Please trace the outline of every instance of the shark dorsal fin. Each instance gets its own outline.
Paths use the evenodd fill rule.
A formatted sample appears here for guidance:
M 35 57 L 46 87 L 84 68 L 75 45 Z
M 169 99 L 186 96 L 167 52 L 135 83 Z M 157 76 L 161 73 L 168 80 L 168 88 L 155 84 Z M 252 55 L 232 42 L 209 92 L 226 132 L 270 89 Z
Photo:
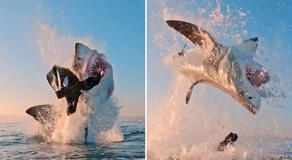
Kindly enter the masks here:
M 169 26 L 179 32 L 187 38 L 194 44 L 204 49 L 206 48 L 210 48 L 211 46 L 211 49 L 215 48 L 219 45 L 215 40 L 215 39 L 211 34 L 199 27 L 197 25 L 182 21 L 174 20 L 168 20 L 166 21 Z
M 31 107 L 25 111 L 27 112 L 26 113 L 30 115 L 37 121 L 44 125 L 53 123 L 54 118 L 54 114 L 52 105 L 48 104 L 43 104 L 45 105 L 39 105 Z

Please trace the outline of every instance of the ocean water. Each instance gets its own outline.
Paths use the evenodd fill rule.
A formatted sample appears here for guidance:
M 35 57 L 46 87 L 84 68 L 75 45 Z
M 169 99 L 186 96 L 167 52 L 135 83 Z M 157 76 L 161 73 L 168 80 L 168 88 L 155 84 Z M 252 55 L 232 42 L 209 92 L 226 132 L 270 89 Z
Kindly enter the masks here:
M 26 134 L 25 127 L 22 123 L 0 123 L 0 159 L 144 159 L 145 155 L 145 126 L 144 122 L 132 121 L 134 122 L 118 122 L 124 137 L 124 141 L 107 144 L 90 144 L 84 145 L 64 144 L 48 143 L 39 139 L 38 137 L 32 137 Z

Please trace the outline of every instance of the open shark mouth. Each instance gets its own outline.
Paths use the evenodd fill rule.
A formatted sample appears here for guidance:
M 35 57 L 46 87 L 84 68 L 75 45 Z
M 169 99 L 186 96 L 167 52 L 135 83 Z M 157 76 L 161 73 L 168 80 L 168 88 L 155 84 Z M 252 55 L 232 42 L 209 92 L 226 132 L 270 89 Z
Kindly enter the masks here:
M 94 51 L 94 52 L 90 58 L 87 66 L 86 71 L 88 77 L 98 77 L 102 79 L 105 73 L 107 68 L 108 68 L 108 64 L 105 59 L 103 54 L 101 54 L 96 51 Z
M 257 88 L 266 83 L 270 80 L 269 74 L 262 69 L 254 69 L 247 65 L 246 68 L 246 76 L 249 82 L 255 87 L 257 87 Z

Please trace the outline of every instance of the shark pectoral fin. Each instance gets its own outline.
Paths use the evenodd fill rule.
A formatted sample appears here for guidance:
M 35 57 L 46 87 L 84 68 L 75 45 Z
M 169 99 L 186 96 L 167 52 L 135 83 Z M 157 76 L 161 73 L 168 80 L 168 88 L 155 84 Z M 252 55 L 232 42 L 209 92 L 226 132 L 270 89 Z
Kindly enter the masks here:
M 192 84 L 192 85 L 189 89 L 187 93 L 186 100 L 186 104 L 188 104 L 192 94 L 194 86 L 198 84 L 200 81 L 196 81 L 196 82 Z
M 215 39 L 211 34 L 197 26 L 197 25 L 182 21 L 174 20 L 168 20 L 166 21 L 169 26 L 179 32 L 187 38 L 194 44 L 204 49 L 205 48 L 210 48 L 210 46 L 216 47 L 220 45 L 215 41 Z

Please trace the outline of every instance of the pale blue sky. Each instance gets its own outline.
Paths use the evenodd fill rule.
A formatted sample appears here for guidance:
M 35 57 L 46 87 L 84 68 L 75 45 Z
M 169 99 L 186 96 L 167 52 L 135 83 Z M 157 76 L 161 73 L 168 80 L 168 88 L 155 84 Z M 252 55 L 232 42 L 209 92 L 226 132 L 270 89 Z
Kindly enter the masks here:
M 115 89 L 115 93 L 120 100 L 121 104 L 125 106 L 122 110 L 122 116 L 144 116 L 144 43 L 144 1 L 140 0 L 134 1 L 130 0 L 118 1 L 111 0 L 93 1 L 83 1 L 79 0 L 65 1 L 59 1 L 55 0 L 51 1 L 27 0 L 12 1 L 8 0 L 1 2 L 0 9 L 0 71 L 1 75 L 0 86 L 0 103 L 1 115 L 21 115 L 28 106 L 45 103 L 49 103 L 49 97 L 52 91 L 49 88 L 44 76 L 50 68 L 45 64 L 39 54 L 35 39 L 37 30 L 36 21 L 40 20 L 56 30 L 61 34 L 68 34 L 77 37 L 89 36 L 94 43 L 105 43 L 105 50 L 108 57 L 114 67 Z

